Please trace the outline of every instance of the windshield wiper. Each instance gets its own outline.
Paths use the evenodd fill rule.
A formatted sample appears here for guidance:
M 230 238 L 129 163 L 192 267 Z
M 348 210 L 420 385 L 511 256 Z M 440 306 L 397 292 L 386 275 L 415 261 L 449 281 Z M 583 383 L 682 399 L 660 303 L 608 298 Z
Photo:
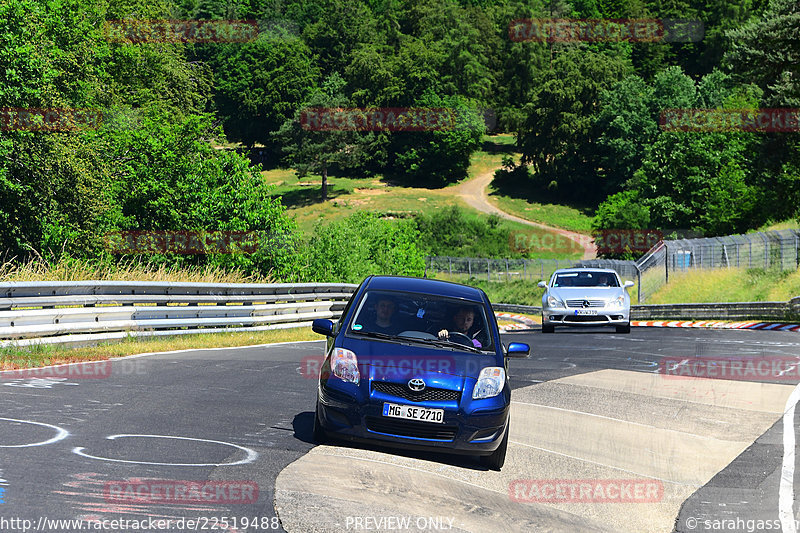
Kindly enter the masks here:
M 438 346 L 457 348 L 481 354 L 484 352 L 478 348 L 451 341 L 438 339 L 423 339 L 415 337 L 411 337 L 387 334 L 378 332 L 362 331 L 351 331 L 351 333 L 358 335 L 387 340 L 398 341 L 406 341 Z
M 351 330 L 352 334 L 366 336 L 380 339 L 397 341 L 398 340 L 408 340 L 408 338 L 379 332 L 363 331 L 355 331 Z
M 428 344 L 437 346 L 457 348 L 481 354 L 485 352 L 475 347 L 447 340 L 435 339 L 427 339 L 409 338 L 409 340 L 417 341 L 424 344 Z M 400 337 L 403 338 L 408 338 L 406 337 Z

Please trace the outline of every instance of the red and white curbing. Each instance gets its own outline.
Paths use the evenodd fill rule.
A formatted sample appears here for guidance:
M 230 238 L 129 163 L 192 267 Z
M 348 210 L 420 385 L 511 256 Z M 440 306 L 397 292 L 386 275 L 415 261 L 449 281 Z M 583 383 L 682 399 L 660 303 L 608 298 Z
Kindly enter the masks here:
M 532 329 L 539 326 L 537 322 L 524 315 L 505 313 L 495 313 L 495 316 L 500 319 L 514 320 L 517 323 L 513 324 L 498 325 L 498 329 L 502 332 L 527 329 Z
M 748 322 L 703 321 L 663 321 L 631 321 L 631 326 L 648 327 L 671 327 L 694 328 L 712 328 L 735 329 L 773 330 L 778 331 L 789 331 L 796 332 L 800 331 L 800 324 L 757 322 L 752 321 Z
M 642 327 L 700 328 L 744 329 L 800 332 L 800 324 L 750 321 L 744 322 L 709 321 L 690 321 L 651 320 L 647 321 L 631 321 L 631 326 Z M 498 326 L 501 332 L 529 329 L 533 329 L 539 326 L 539 323 L 524 315 L 505 313 L 494 313 L 498 319 L 514 320 L 516 324 L 508 324 Z

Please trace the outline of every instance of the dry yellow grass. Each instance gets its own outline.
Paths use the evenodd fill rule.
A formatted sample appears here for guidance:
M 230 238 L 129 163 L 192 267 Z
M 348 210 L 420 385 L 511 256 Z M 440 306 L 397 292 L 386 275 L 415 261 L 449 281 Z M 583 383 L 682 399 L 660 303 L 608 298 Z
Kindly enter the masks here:
M 176 268 L 137 262 L 133 262 L 114 265 L 105 265 L 90 261 L 77 259 L 68 259 L 52 263 L 41 260 L 36 260 L 21 264 L 10 261 L 0 265 L 0 281 L 6 282 L 45 281 L 70 281 L 93 280 L 202 282 L 221 283 L 252 282 L 268 283 L 273 281 L 269 276 L 248 275 L 236 270 L 224 270 L 218 267 L 208 266 L 192 268 Z

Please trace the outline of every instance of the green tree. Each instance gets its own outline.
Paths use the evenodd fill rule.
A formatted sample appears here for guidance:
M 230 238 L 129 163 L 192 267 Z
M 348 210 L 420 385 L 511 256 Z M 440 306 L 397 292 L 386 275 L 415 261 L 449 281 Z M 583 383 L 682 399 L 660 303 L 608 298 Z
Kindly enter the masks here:
M 800 107 L 800 4 L 794 0 L 770 0 L 767 8 L 762 16 L 728 32 L 727 36 L 730 40 L 730 48 L 725 57 L 742 81 L 756 83 L 764 92 L 767 105 L 774 106 Z
M 746 231 L 752 223 L 756 192 L 751 184 L 752 158 L 754 134 L 734 132 L 727 133 L 663 132 L 649 150 L 641 169 L 635 173 L 634 186 L 646 194 L 644 202 L 650 209 L 651 218 L 656 227 L 664 229 L 697 229 L 712 235 L 720 235 Z
M 278 131 L 274 134 L 274 138 L 283 145 L 283 150 L 286 155 L 286 162 L 294 168 L 301 177 L 311 173 L 318 174 L 322 177 L 321 198 L 323 202 L 327 201 L 328 174 L 331 167 L 357 167 L 367 159 L 367 148 L 376 140 L 373 133 L 364 134 L 346 129 L 318 129 L 302 124 L 302 113 L 317 110 L 325 112 L 335 109 L 347 108 L 350 104 L 344 93 L 345 82 L 342 77 L 335 73 L 326 79 L 321 89 L 314 93 L 307 102 L 296 111 L 293 117 L 285 121 Z
M 453 119 L 452 126 L 430 131 L 410 132 L 397 132 L 391 136 L 389 170 L 393 176 L 429 187 L 440 187 L 451 181 L 466 177 L 471 155 L 480 148 L 480 144 L 486 130 L 483 117 L 474 105 L 464 98 L 456 96 L 443 97 L 428 91 L 415 105 L 422 108 L 445 109 L 452 113 Z
M 258 142 L 270 146 L 273 141 L 271 134 L 279 129 L 284 122 L 292 117 L 299 105 L 306 100 L 315 89 L 319 75 L 319 70 L 307 46 L 298 38 L 285 38 L 262 34 L 258 40 L 249 43 L 224 45 L 213 60 L 216 86 L 216 101 L 228 137 L 250 146 Z
M 279 279 L 296 279 L 299 264 L 298 239 L 294 223 L 287 217 L 279 200 L 272 197 L 272 187 L 266 184 L 244 157 L 234 152 L 215 150 L 209 141 L 222 135 L 221 131 L 213 128 L 211 116 L 192 116 L 177 124 L 170 124 L 158 110 L 144 115 L 136 129 L 100 131 L 98 141 L 105 145 L 109 159 L 116 161 L 112 180 L 107 185 L 109 205 L 100 218 L 97 229 L 102 233 L 117 230 L 152 230 L 225 231 L 259 232 L 258 246 L 253 254 L 216 254 L 208 256 L 167 256 L 154 258 L 160 262 L 179 265 L 206 263 L 235 267 L 247 272 L 270 274 Z
M 553 66 L 525 109 L 526 119 L 518 138 L 518 145 L 522 152 L 522 162 L 532 166 L 539 182 L 558 189 L 564 197 L 598 197 L 598 192 L 594 186 L 598 155 L 594 139 L 598 138 L 600 133 L 596 128 L 595 114 L 602 92 L 624 77 L 629 69 L 628 62 L 608 54 L 596 52 L 576 46 L 556 55 Z

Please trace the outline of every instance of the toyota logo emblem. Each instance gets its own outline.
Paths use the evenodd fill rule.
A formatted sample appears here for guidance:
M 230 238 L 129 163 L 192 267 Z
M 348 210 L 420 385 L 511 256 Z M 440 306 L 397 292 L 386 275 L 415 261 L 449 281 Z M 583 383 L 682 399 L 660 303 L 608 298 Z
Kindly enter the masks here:
M 420 392 L 424 390 L 426 386 L 424 380 L 417 378 L 409 380 L 408 385 L 409 389 L 414 392 Z
M 589 308 L 591 305 L 589 301 L 585 300 L 582 303 L 582 307 L 585 308 Z

